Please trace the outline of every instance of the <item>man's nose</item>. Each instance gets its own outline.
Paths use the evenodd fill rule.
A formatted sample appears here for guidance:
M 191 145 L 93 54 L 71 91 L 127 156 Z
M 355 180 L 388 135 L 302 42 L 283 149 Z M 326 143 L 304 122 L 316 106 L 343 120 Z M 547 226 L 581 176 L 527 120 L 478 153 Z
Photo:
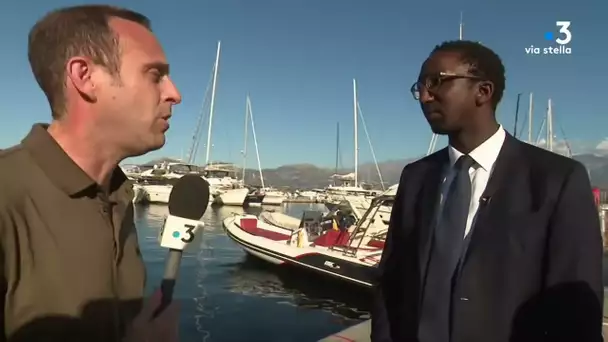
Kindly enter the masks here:
M 419 99 L 420 103 L 427 103 L 433 100 L 434 98 L 434 96 L 430 93 L 426 87 L 421 87 L 420 91 L 419 92 Z
M 173 81 L 169 78 L 167 78 L 167 82 L 165 84 L 164 94 L 163 94 L 165 98 L 165 102 L 170 102 L 173 104 L 177 104 L 181 103 L 182 98 L 180 93 Z

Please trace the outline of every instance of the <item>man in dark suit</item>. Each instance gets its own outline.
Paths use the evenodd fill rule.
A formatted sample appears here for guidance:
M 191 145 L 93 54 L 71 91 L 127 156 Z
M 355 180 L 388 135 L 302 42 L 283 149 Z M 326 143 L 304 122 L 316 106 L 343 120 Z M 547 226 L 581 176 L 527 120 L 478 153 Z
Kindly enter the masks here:
M 454 41 L 437 46 L 424 63 L 412 91 L 434 133 L 449 136 L 449 147 L 408 165 L 403 170 L 392 213 L 386 245 L 379 268 L 380 272 L 372 315 L 372 342 L 426 342 L 601 341 L 603 292 L 602 281 L 602 242 L 598 215 L 586 169 L 579 162 L 519 141 L 507 133 L 496 121 L 495 110 L 502 97 L 505 86 L 504 65 L 494 52 L 476 42 Z

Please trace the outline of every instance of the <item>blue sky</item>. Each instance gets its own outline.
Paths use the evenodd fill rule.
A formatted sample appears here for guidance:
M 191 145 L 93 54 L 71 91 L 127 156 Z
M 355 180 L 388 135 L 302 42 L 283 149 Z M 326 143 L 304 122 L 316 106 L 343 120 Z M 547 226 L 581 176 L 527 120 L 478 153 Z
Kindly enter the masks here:
M 332 166 L 335 162 L 336 122 L 340 121 L 342 157 L 345 167 L 353 164 L 352 78 L 357 78 L 359 100 L 378 160 L 384 160 L 414 157 L 426 153 L 431 132 L 409 92 L 422 62 L 435 45 L 445 40 L 457 39 L 460 11 L 464 11 L 464 38 L 481 42 L 494 49 L 503 59 L 507 72 L 507 88 L 499 113 L 500 122 L 512 132 L 517 93 L 523 93 L 520 114 L 527 112 L 527 93 L 533 91 L 535 98 L 535 132 L 540 127 L 548 96 L 554 100 L 555 132 L 560 135 L 559 123 L 576 150 L 581 151 L 597 145 L 607 137 L 608 117 L 605 104 L 607 71 L 600 60 L 608 55 L 605 25 L 601 18 L 608 6 L 603 0 L 555 1 L 548 2 L 515 0 L 507 2 L 471 0 L 421 2 L 366 0 L 183 0 L 174 2 L 121 0 L 108 2 L 139 10 L 151 18 L 154 29 L 165 49 L 171 64 L 173 78 L 183 95 L 183 103 L 176 107 L 165 148 L 136 159 L 140 161 L 159 156 L 180 156 L 188 151 L 215 58 L 217 41 L 222 43 L 212 140 L 212 159 L 241 162 L 246 94 L 250 92 L 262 166 L 267 167 L 296 163 Z M 28 30 L 41 15 L 54 8 L 86 2 L 54 0 L 41 1 L 13 0 L 0 13 L 0 62 L 4 67 L 0 91 L 0 114 L 5 121 L 0 127 L 0 149 L 18 143 L 34 122 L 47 122 L 51 119 L 48 106 L 29 69 L 26 47 Z M 532 45 L 540 47 L 553 45 L 543 38 L 547 31 L 557 32 L 556 20 L 572 21 L 572 55 L 526 55 L 524 49 Z M 359 127 L 360 162 L 372 161 L 364 131 Z M 200 146 L 198 161 L 204 161 L 204 141 Z M 255 153 L 250 153 L 248 165 L 254 165 Z

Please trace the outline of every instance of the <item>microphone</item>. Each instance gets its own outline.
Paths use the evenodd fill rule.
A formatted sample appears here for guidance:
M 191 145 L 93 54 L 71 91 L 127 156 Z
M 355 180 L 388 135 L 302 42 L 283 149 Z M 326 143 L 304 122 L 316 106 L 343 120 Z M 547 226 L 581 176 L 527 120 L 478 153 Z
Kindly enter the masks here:
M 154 313 L 153 318 L 157 317 L 171 302 L 181 260 L 183 250 L 194 240 L 196 232 L 204 226 L 200 220 L 207 208 L 209 200 L 209 186 L 208 182 L 198 175 L 185 175 L 176 182 L 171 191 L 168 202 L 169 214 L 166 218 L 158 237 L 161 247 L 168 248 L 169 253 L 166 261 L 164 275 L 161 284 L 161 303 Z
M 489 205 L 491 201 L 492 197 L 487 195 L 485 196 L 482 195 L 480 198 L 480 204 L 484 206 Z

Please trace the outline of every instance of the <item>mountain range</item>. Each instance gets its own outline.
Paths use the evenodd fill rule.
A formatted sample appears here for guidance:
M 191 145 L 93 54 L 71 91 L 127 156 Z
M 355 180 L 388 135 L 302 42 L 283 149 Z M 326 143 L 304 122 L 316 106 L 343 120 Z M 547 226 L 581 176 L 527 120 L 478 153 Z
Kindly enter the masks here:
M 331 176 L 336 173 L 341 174 L 353 173 L 353 169 L 344 169 L 338 170 L 319 167 L 312 164 L 293 164 L 262 170 L 265 185 L 279 188 L 304 189 L 323 188 L 331 183 Z M 604 189 L 608 189 L 608 156 L 593 154 L 580 154 L 572 157 L 585 165 L 589 172 L 591 181 L 593 185 Z M 378 164 L 386 188 L 394 184 L 398 183 L 402 169 L 406 164 L 417 160 L 416 159 L 390 160 Z M 359 166 L 358 180 L 375 188 L 380 188 L 380 182 L 375 164 L 367 163 Z M 245 183 L 254 186 L 261 185 L 258 169 L 246 169 Z M 148 165 L 162 161 L 171 161 L 167 157 L 146 163 Z M 238 175 L 242 175 L 242 171 L 239 171 Z

